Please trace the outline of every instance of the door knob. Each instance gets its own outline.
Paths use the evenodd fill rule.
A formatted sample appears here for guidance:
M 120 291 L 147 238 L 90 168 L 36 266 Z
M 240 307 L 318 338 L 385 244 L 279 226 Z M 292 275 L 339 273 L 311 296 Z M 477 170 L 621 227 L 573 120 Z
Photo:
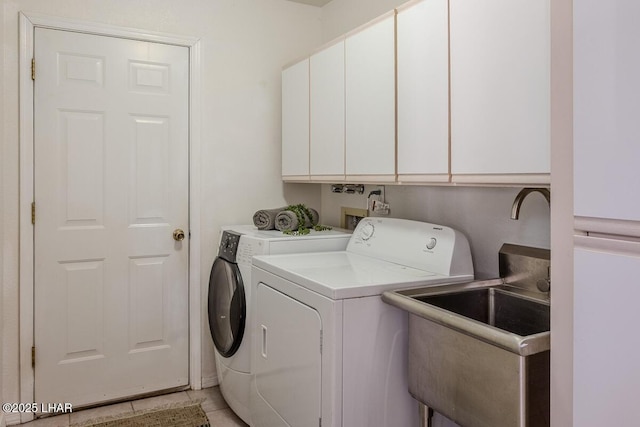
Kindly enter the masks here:
M 179 241 L 180 241 L 184 240 L 185 236 L 185 234 L 183 230 L 181 229 L 175 229 L 173 232 L 173 236 L 174 240 Z

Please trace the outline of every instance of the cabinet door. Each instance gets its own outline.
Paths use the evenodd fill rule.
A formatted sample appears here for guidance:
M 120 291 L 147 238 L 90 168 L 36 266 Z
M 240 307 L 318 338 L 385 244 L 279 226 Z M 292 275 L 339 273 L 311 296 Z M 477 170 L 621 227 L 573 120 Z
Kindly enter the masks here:
M 451 128 L 452 172 L 454 181 L 476 180 L 488 182 L 516 182 L 549 183 L 550 166 L 550 0 L 450 0 L 451 110 Z
M 638 312 L 637 303 L 640 298 L 640 287 L 637 280 L 640 275 L 640 243 L 621 242 L 616 245 L 628 248 L 634 246 L 635 255 L 626 255 L 576 247 L 574 262 L 574 362 L 573 373 L 574 409 L 574 427 L 597 426 L 627 426 L 638 425 L 638 413 L 637 394 L 640 383 L 640 372 L 638 368 L 638 354 L 640 350 L 640 335 L 638 331 Z
M 397 62 L 398 84 L 397 103 L 398 113 L 398 180 L 403 181 L 449 181 L 449 123 L 448 0 L 426 0 L 398 11 L 397 20 Z
M 302 61 L 283 70 L 282 75 L 282 173 L 283 179 L 308 179 L 309 171 L 309 58 Z
M 393 13 L 379 21 L 348 37 L 345 42 L 346 58 L 346 174 L 364 182 L 371 175 L 377 180 L 395 180 L 395 25 Z
M 640 93 L 640 28 L 637 23 L 640 16 L 640 3 L 635 1 L 611 0 L 606 1 L 583 0 L 574 2 L 574 178 L 575 214 L 579 216 L 640 221 L 640 205 L 636 192 L 640 185 L 640 123 L 638 116 Z
M 313 179 L 322 179 L 343 180 L 345 171 L 345 98 L 344 41 L 339 42 L 311 56 L 310 64 L 310 173 Z

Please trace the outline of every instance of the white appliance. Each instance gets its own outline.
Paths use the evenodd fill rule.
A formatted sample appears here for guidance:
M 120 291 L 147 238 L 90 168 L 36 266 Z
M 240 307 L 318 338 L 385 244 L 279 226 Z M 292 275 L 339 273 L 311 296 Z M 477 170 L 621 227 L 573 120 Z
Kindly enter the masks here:
M 565 264 L 557 266 L 560 276 L 552 271 L 552 331 L 558 331 L 551 344 L 557 358 L 550 370 L 562 381 L 555 381 L 552 393 L 574 407 L 551 412 L 556 422 L 567 414 L 574 426 L 638 426 L 640 413 L 636 397 L 640 387 L 638 314 L 640 263 L 640 201 L 638 197 L 640 182 L 640 130 L 638 118 L 638 100 L 640 93 L 640 51 L 637 46 L 640 41 L 640 3 L 636 1 L 612 0 L 604 2 L 581 0 L 573 3 L 573 177 L 565 173 L 572 161 L 568 158 L 560 159 L 553 182 L 557 189 L 553 224 L 563 229 L 552 234 L 552 253 L 560 254 L 556 259 L 569 260 L 573 254 L 573 272 Z M 573 185 L 573 222 L 566 220 L 565 212 L 572 203 L 570 186 Z M 564 145 L 558 153 L 571 148 L 571 138 L 559 138 L 556 142 Z M 570 223 L 573 227 L 573 251 L 563 243 L 571 238 Z M 566 364 L 573 360 L 573 370 Z M 559 281 L 559 277 L 573 281 Z
M 337 251 L 345 249 L 351 234 L 343 230 L 311 231 L 309 235 L 295 236 L 286 235 L 277 230 L 261 231 L 250 225 L 222 226 L 218 256 L 213 263 L 210 276 L 208 302 L 210 331 L 216 348 L 215 359 L 220 389 L 223 396 L 233 411 L 250 425 L 249 397 L 250 393 L 251 361 L 251 337 L 245 330 L 245 326 L 251 324 L 251 261 L 253 255 L 300 253 L 316 251 Z
M 310 254 L 258 256 L 254 258 L 252 270 L 253 312 L 253 379 L 251 389 L 251 415 L 253 426 L 278 427 L 332 426 L 336 427 L 395 426 L 418 426 L 418 404 L 407 391 L 407 316 L 405 312 L 382 302 L 380 295 L 385 290 L 430 284 L 455 283 L 473 280 L 473 267 L 468 241 L 462 234 L 448 227 L 420 222 L 388 218 L 365 218 L 357 226 L 345 251 Z

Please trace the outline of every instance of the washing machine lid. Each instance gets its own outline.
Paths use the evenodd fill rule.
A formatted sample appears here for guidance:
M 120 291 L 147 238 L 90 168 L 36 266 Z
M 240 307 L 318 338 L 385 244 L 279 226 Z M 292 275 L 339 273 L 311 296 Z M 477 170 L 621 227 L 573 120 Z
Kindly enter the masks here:
M 217 351 L 224 357 L 230 357 L 234 355 L 240 346 L 244 335 L 246 316 L 246 300 L 244 286 L 238 265 L 228 261 L 219 256 L 214 262 L 210 275 L 208 301 L 208 315 L 210 330 Z
M 302 286 L 310 290 L 332 299 L 340 299 L 362 297 L 381 294 L 383 291 L 414 286 L 422 286 L 430 284 L 457 283 L 472 280 L 474 275 L 470 274 L 454 276 L 443 275 L 346 251 L 332 252 L 259 256 L 253 258 L 254 267 L 262 269 Z

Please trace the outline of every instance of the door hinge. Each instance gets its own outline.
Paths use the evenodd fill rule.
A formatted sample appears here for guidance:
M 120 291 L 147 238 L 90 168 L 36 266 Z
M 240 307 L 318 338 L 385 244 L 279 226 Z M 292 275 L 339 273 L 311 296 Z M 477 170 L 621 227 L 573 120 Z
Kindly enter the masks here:
M 35 224 L 36 217 L 36 213 L 35 202 L 32 202 L 31 207 L 31 220 L 32 224 Z
M 31 353 L 31 358 L 32 368 L 35 368 L 35 346 L 32 346 Z
M 32 80 L 35 80 L 35 58 L 32 58 L 31 65 L 31 76 Z

